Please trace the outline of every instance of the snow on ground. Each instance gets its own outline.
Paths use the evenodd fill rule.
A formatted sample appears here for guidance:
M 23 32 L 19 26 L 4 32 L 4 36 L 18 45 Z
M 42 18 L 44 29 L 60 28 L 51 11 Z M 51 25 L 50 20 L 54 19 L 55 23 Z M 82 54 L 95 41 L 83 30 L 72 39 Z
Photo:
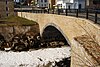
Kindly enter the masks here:
M 64 58 L 70 57 L 70 47 L 63 47 L 61 48 L 50 48 L 35 50 L 30 51 L 24 52 L 26 51 L 20 52 L 14 52 L 10 51 L 8 52 L 0 51 L 0 67 L 21 67 L 19 66 L 26 67 L 35 67 L 39 66 L 39 67 L 43 65 L 46 65 L 47 63 L 57 61 L 57 62 L 63 59 Z

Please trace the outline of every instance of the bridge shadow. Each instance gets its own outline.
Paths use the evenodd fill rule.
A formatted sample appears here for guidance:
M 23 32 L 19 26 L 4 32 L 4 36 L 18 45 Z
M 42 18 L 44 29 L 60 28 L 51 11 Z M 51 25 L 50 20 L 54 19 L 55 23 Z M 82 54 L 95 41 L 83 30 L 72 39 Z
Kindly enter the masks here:
M 70 46 L 66 40 L 66 39 L 63 35 L 58 29 L 51 25 L 50 25 L 48 26 L 44 29 L 44 30 L 42 34 L 42 41 L 45 42 L 63 42 L 64 44 L 65 45 Z
M 42 43 L 46 43 L 44 45 L 48 47 L 60 47 L 65 46 L 70 47 L 70 45 L 65 37 L 61 31 L 62 30 L 58 30 L 55 26 L 49 25 L 45 27 L 42 33 L 42 37 L 41 38 Z M 66 57 L 68 58 L 65 58 L 58 62 L 55 62 L 56 66 L 59 67 L 70 67 L 71 57 Z

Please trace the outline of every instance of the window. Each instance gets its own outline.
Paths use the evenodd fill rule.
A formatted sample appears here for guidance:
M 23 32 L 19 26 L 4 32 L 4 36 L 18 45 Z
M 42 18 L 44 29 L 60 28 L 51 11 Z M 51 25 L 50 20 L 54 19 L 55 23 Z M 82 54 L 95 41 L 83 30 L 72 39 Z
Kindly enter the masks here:
M 6 4 L 7 4 L 7 0 L 6 0 Z
M 46 7 L 46 4 L 43 5 Z
M 21 2 L 25 2 L 25 0 L 21 0 Z
M 47 2 L 47 0 L 44 0 L 44 2 Z
M 8 12 L 6 15 L 8 16 Z
M 8 7 L 6 7 L 6 11 L 8 11 Z
M 43 2 L 43 0 L 40 1 Z
M 40 5 L 43 7 L 43 4 Z

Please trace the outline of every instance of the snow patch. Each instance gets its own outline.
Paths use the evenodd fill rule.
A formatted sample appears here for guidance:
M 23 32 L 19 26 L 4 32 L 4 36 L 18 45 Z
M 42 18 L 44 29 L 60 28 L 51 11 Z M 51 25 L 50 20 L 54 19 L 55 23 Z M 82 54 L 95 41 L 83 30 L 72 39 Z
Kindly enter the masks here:
M 20 67 L 18 66 L 27 67 L 37 67 L 39 64 L 40 66 L 48 64 L 49 62 L 53 62 L 57 61 L 58 62 L 64 58 L 70 57 L 70 49 L 72 48 L 68 47 L 63 47 L 61 48 L 49 48 L 36 50 L 24 52 L 25 51 L 21 52 L 14 52 L 10 51 L 8 52 L 0 51 L 0 67 Z

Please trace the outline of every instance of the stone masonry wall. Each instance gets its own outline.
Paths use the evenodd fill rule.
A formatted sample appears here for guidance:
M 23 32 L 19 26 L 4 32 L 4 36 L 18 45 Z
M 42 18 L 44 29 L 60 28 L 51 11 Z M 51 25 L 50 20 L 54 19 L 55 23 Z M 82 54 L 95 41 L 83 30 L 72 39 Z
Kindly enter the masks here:
M 8 14 L 8 16 L 14 15 L 14 5 L 13 0 L 8 0 L 7 4 L 6 5 L 6 0 L 0 0 L 0 18 L 8 17 L 7 16 L 7 12 Z M 8 7 L 8 12 L 6 11 L 6 7 Z
M 61 33 L 62 31 L 62 34 L 66 35 L 66 36 L 69 40 L 70 41 L 75 37 L 80 36 L 86 34 L 90 36 L 96 40 L 96 43 L 97 41 L 100 46 L 100 37 L 99 39 L 100 35 L 100 27 L 99 26 L 95 24 L 91 21 L 84 19 L 78 18 L 67 16 L 56 15 L 50 14 L 37 14 L 27 13 L 23 12 L 22 15 L 22 17 L 27 18 L 27 19 L 37 21 L 39 25 L 40 29 L 40 33 L 41 35 L 46 26 L 50 25 L 55 26 Z M 19 11 L 18 15 L 21 16 L 21 14 Z
M 34 34 L 38 34 L 39 32 L 39 30 L 38 25 L 34 25 L 32 26 L 5 26 L 7 27 L 4 26 L 0 26 L 0 35 L 4 36 L 5 40 L 8 41 L 12 39 L 16 34 L 25 34 L 27 32 L 33 32 Z
M 96 65 L 96 61 L 95 63 L 94 60 L 92 60 L 94 58 L 91 58 L 91 55 L 88 55 L 87 51 L 85 51 L 83 47 L 82 47 L 75 41 L 73 41 L 75 37 L 84 35 L 88 35 L 90 37 L 97 43 L 98 43 L 98 46 L 100 46 L 100 27 L 98 25 L 94 24 L 92 23 L 94 22 L 84 19 L 78 18 L 67 16 L 58 15 L 50 14 L 40 14 L 26 13 L 22 13 L 22 17 L 24 17 L 31 20 L 37 21 L 39 25 L 40 29 L 40 33 L 42 34 L 42 33 L 45 28 L 46 27 L 50 25 L 51 25 L 57 28 L 64 36 L 71 46 L 72 49 L 71 54 L 71 67 L 86 67 L 84 66 L 80 66 L 78 65 L 83 65 L 84 62 L 82 62 L 82 64 L 80 63 L 79 61 L 77 66 L 76 62 L 78 61 L 75 61 L 80 59 L 81 58 L 75 58 L 73 54 L 73 51 L 77 52 L 78 54 L 82 56 L 82 57 L 81 59 L 84 60 L 86 56 L 90 58 L 86 60 L 91 60 L 91 62 L 94 62 L 95 66 Z M 21 13 L 18 13 L 18 16 L 21 16 Z M 87 61 L 86 64 L 89 64 Z M 76 53 L 75 55 L 77 55 Z
M 72 61 L 72 65 L 70 66 L 75 67 L 99 67 L 100 65 L 100 46 L 95 42 L 94 41 L 92 38 L 86 35 L 82 35 L 82 36 L 75 37 L 73 40 L 73 46 L 72 44 L 73 48 L 71 54 L 72 54 L 71 58 L 72 56 L 72 60 L 70 61 Z

